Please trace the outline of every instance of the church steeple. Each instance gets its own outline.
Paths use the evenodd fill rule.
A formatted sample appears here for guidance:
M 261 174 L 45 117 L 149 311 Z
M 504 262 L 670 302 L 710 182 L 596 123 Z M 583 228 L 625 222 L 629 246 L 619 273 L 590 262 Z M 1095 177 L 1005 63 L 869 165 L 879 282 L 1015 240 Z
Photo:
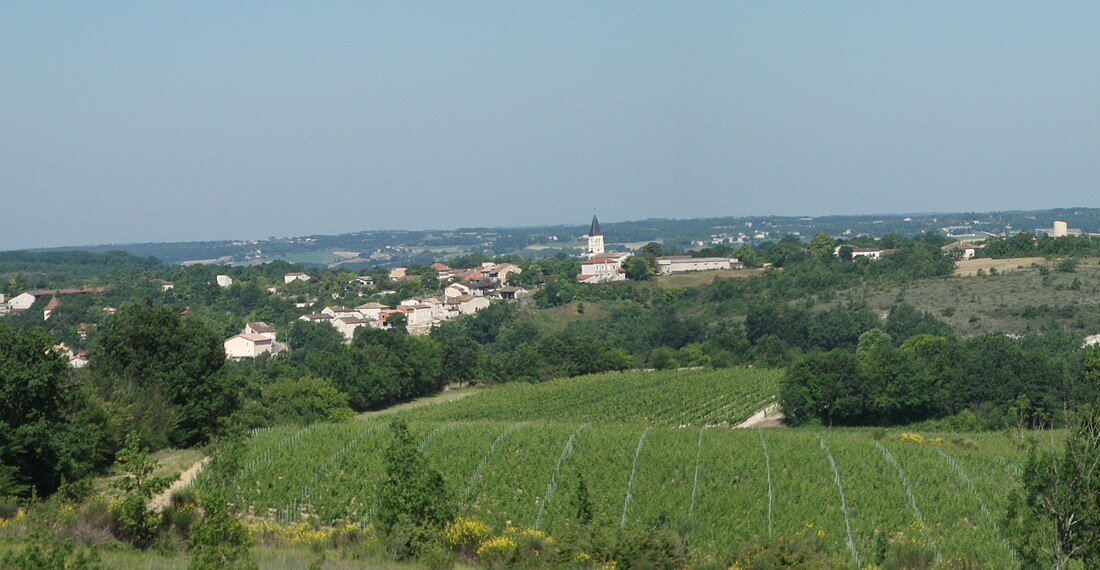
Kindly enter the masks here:
M 596 215 L 594 213 L 590 230 L 588 234 L 588 246 L 586 252 L 586 256 L 590 259 L 596 256 L 604 254 L 604 238 Z
M 589 237 L 596 236 L 601 236 L 603 235 L 596 215 L 594 214 L 592 219 L 591 228 L 588 234 Z

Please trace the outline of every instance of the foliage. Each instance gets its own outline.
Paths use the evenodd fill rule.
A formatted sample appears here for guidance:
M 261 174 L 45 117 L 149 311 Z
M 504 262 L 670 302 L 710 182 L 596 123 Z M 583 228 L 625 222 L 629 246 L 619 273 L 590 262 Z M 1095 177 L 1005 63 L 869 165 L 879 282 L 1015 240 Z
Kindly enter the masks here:
M 251 558 L 250 551 L 253 541 L 244 525 L 228 511 L 224 494 L 215 487 L 204 491 L 202 496 L 203 520 L 191 528 L 189 539 L 191 558 L 189 569 L 194 570 L 247 570 L 259 568 L 256 562 Z
M 335 388 L 331 382 L 325 379 L 313 377 L 308 377 L 298 380 L 287 380 L 272 384 L 264 389 L 264 400 L 280 421 L 305 425 L 320 421 L 338 422 L 347 420 L 353 417 L 354 413 L 347 405 L 347 396 Z
M 1088 406 L 1081 410 L 1061 451 L 1041 449 L 1039 442 L 1033 442 L 1030 456 L 1022 475 L 1022 489 L 1014 491 L 1007 516 L 1009 526 L 1014 532 L 1015 543 L 1027 561 L 1037 567 L 1047 565 L 1052 561 L 1057 569 L 1067 568 L 1071 561 L 1080 561 L 1087 567 L 1095 567 L 1100 561 L 1100 414 Z
M 408 430 L 408 425 L 401 421 L 396 421 L 391 424 L 392 439 L 385 454 L 386 478 L 382 487 L 378 518 L 382 530 L 392 531 L 401 519 L 413 520 L 415 525 L 430 528 L 442 528 L 455 517 L 455 509 L 447 495 L 442 475 L 428 464 Z
M 780 399 L 789 420 L 797 424 L 816 420 L 831 425 L 890 425 L 952 416 L 966 410 L 992 409 L 986 422 L 992 427 L 1004 427 L 1010 422 L 1009 411 L 1021 395 L 1028 395 L 1030 402 L 1023 422 L 1030 425 L 1049 424 L 1063 404 L 1091 397 L 1093 392 L 1085 387 L 1081 378 L 1070 373 L 1069 363 L 1076 358 L 1071 354 L 1051 355 L 1047 348 L 1029 341 L 1014 341 L 999 335 L 989 335 L 963 340 L 942 337 L 914 336 L 897 348 L 889 342 L 889 336 L 879 333 L 863 335 L 855 355 L 847 350 L 808 354 L 797 359 L 787 371 L 781 384 Z
M 78 549 L 71 539 L 55 537 L 40 531 L 30 537 L 24 550 L 18 553 L 10 552 L 1 560 L 5 568 L 16 570 L 97 570 L 101 568 L 99 556 L 94 550 L 84 549 Z
M 161 514 L 150 510 L 148 505 L 154 495 L 168 487 L 170 480 L 151 476 L 158 463 L 141 448 L 140 438 L 135 431 L 127 435 L 125 447 L 118 452 L 117 463 L 122 473 L 112 488 L 119 500 L 110 507 L 116 523 L 118 535 L 141 549 L 150 545 L 156 537 L 163 521 Z
M 146 440 L 158 448 L 168 444 L 179 446 L 193 445 L 209 440 L 217 430 L 219 420 L 231 414 L 239 405 L 239 392 L 224 372 L 225 356 L 220 336 L 196 319 L 182 318 L 171 308 L 146 300 L 121 308 L 100 334 L 90 369 L 96 375 L 100 392 L 106 398 L 120 403 L 132 413 Z
M 40 330 L 14 330 L 0 326 L 0 447 L 0 495 L 28 496 L 32 491 L 45 496 L 58 489 L 65 480 L 73 482 L 88 476 L 97 463 L 96 448 L 102 436 L 100 427 L 78 413 L 85 397 L 69 380 L 69 367 L 53 348 L 54 342 Z

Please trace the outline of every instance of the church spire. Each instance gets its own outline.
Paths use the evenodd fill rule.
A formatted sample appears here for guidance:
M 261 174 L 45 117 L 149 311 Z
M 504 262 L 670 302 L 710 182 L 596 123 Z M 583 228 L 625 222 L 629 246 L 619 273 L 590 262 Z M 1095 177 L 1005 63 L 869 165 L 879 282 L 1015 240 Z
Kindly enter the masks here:
M 596 215 L 594 214 L 592 219 L 591 228 L 588 234 L 590 236 L 601 236 L 603 235 Z

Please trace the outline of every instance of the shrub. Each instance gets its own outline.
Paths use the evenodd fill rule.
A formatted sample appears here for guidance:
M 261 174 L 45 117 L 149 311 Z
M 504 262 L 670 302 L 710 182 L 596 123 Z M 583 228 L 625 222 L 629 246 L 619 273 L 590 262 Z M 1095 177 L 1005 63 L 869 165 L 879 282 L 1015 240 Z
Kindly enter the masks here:
M 95 551 L 84 549 L 77 549 L 73 541 L 69 539 L 63 539 L 44 533 L 39 532 L 32 535 L 25 549 L 19 553 L 9 552 L 2 560 L 4 568 L 15 570 L 97 570 L 101 568 L 98 555 Z
M 166 488 L 170 482 L 166 479 L 153 477 L 152 473 L 156 466 L 156 461 L 147 455 L 140 445 L 140 439 L 136 432 L 132 432 L 127 436 L 126 445 L 118 454 L 117 461 L 124 473 L 112 488 L 120 500 L 112 505 L 111 510 L 115 523 L 115 534 L 140 548 L 148 547 L 155 538 L 163 520 L 161 515 L 150 510 L 147 506 L 154 494 Z
M 443 533 L 444 542 L 454 551 L 467 556 L 474 555 L 479 545 L 490 536 L 489 526 L 479 521 L 463 517 L 458 517 L 444 528 Z
M 90 545 L 98 545 L 116 539 L 112 531 L 116 524 L 108 503 L 97 499 L 86 502 L 77 515 L 75 520 L 67 529 L 67 534 L 79 544 Z
M 256 570 L 259 566 L 251 558 L 250 551 L 253 541 L 244 525 L 227 510 L 226 498 L 222 492 L 215 488 L 204 493 L 201 501 L 205 516 L 201 522 L 192 527 L 189 537 L 191 552 L 190 570 Z

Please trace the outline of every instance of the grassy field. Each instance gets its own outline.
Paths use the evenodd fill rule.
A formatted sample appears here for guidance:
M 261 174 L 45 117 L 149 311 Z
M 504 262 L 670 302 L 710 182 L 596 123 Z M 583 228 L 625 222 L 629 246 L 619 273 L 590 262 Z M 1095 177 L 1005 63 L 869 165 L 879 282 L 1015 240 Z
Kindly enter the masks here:
M 1006 546 L 997 524 L 1027 453 L 1020 439 L 1003 433 L 964 434 L 923 434 L 923 439 L 902 436 L 899 430 L 835 429 L 828 428 L 767 430 L 714 427 L 707 419 L 730 411 L 732 402 L 754 400 L 770 385 L 764 370 L 612 374 L 491 390 L 453 402 L 402 412 L 430 463 L 444 475 L 447 488 L 463 514 L 485 521 L 499 530 L 508 525 L 536 527 L 552 533 L 574 523 L 580 482 L 584 481 L 596 526 L 633 528 L 665 525 L 685 531 L 688 548 L 699 553 L 731 552 L 768 537 L 796 536 L 809 529 L 822 533 L 831 551 L 856 561 L 870 558 L 883 534 L 920 532 L 946 557 L 968 554 L 1002 568 L 1015 566 L 1015 554 Z M 384 472 L 382 456 L 389 437 L 386 417 L 358 422 L 269 430 L 252 437 L 242 462 L 245 466 L 232 489 L 236 502 L 254 514 L 292 523 L 305 511 L 334 524 L 372 521 Z
M 746 269 L 742 270 L 704 271 L 659 276 L 655 277 L 655 282 L 660 286 L 666 288 L 691 288 L 712 283 L 717 278 L 741 278 L 759 275 L 764 271 L 761 269 Z
M 157 460 L 158 466 L 152 475 L 156 477 L 165 477 L 175 480 L 181 472 L 185 470 L 201 459 L 204 455 L 202 449 L 164 449 L 151 454 L 153 458 Z M 118 476 L 113 475 L 96 478 L 93 482 L 93 490 L 99 492 L 107 489 Z
M 574 301 L 564 305 L 550 308 L 528 311 L 543 334 L 549 334 L 563 330 L 571 323 L 587 318 L 593 318 L 607 315 L 616 302 L 583 302 L 584 312 L 578 312 L 578 306 L 583 303 Z
M 366 420 L 395 413 L 408 411 L 421 406 L 431 405 L 455 401 L 481 392 L 485 390 L 482 386 L 469 386 L 465 387 L 452 389 L 429 396 L 419 398 L 380 410 L 364 412 L 356 416 L 360 419 Z
M 1028 260 L 996 260 L 1003 267 L 1007 262 L 1010 267 L 999 269 L 997 275 L 943 278 L 918 281 L 905 285 L 862 287 L 840 292 L 835 302 L 862 302 L 872 308 L 884 311 L 902 301 L 933 314 L 950 325 L 958 334 L 966 336 L 988 333 L 1025 333 L 1039 330 L 1054 323 L 1058 327 L 1084 336 L 1100 333 L 1100 266 L 1096 260 L 1084 260 L 1072 274 L 1049 270 L 1046 276 Z M 969 264 L 967 271 L 990 266 L 990 260 L 980 260 L 984 264 Z
M 297 570 L 314 567 L 326 570 L 411 570 L 423 567 L 417 564 L 388 561 L 376 559 L 357 559 L 328 554 L 322 561 L 316 553 L 305 547 L 267 547 L 259 546 L 252 549 L 253 556 L 261 570 Z M 141 551 L 126 547 L 98 549 L 101 565 L 106 570 L 184 570 L 188 568 L 189 558 L 187 554 L 180 552 L 158 552 L 154 550 Z M 18 543 L 0 543 L 0 558 L 12 551 L 19 552 L 23 546 Z M 468 567 L 459 564 L 456 569 L 461 570 Z M 316 562 L 319 566 L 310 566 Z
M 1033 266 L 1051 266 L 1050 262 L 1041 257 L 1030 257 L 1026 258 L 998 259 L 982 258 L 956 261 L 955 276 L 966 277 L 976 276 L 979 271 L 987 273 L 994 269 L 998 272 L 1009 272 L 1029 268 Z

